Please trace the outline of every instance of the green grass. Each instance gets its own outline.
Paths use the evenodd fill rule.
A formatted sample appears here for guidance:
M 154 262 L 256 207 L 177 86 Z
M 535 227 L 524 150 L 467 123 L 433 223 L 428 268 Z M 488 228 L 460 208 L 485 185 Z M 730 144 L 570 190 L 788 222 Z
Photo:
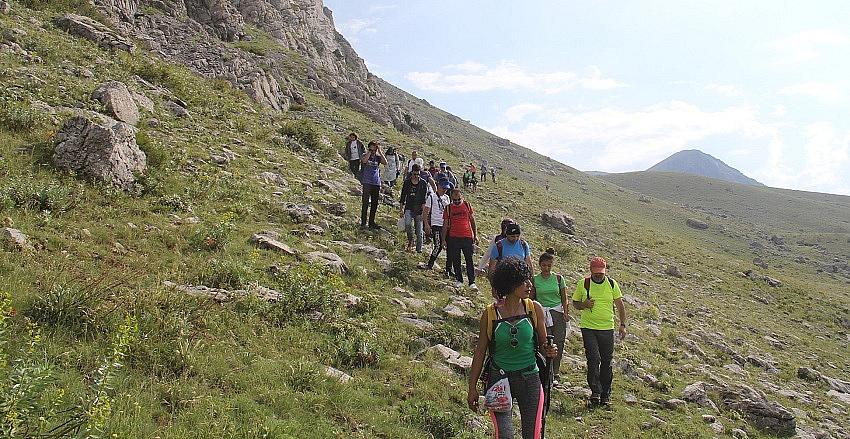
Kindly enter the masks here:
M 815 404 L 835 404 L 822 389 L 796 379 L 796 366 L 824 365 L 826 374 L 848 380 L 847 330 L 836 321 L 849 313 L 847 283 L 819 272 L 817 265 L 792 262 L 799 253 L 817 260 L 827 257 L 815 248 L 795 245 L 797 238 L 818 243 L 831 254 L 846 253 L 847 227 L 824 228 L 806 221 L 810 205 L 838 220 L 850 217 L 840 199 L 767 190 L 724 202 L 724 187 L 703 186 L 705 205 L 728 210 L 727 217 L 704 232 L 685 227 L 686 218 L 713 213 L 660 200 L 641 204 L 636 196 L 516 146 L 498 147 L 487 134 L 417 100 L 398 94 L 430 128 L 430 138 L 413 138 L 370 121 L 366 116 L 306 91 L 307 106 L 296 114 L 268 112 L 222 81 L 200 79 L 183 68 L 140 55 L 111 54 L 56 30 L 44 31 L 28 20 L 48 22 L 53 11 L 27 11 L 27 15 L 0 16 L 0 27 L 24 28 L 21 45 L 45 58 L 43 64 L 25 64 L 16 56 L 0 53 L 0 101 L 16 103 L 0 110 L 0 210 L 39 247 L 34 254 L 0 251 L 0 290 L 9 291 L 14 312 L 2 337 L 13 357 L 25 359 L 29 321 L 37 323 L 43 334 L 37 354 L 52 367 L 53 389 L 65 389 L 62 409 L 97 396 L 96 375 L 128 315 L 134 316 L 138 331 L 110 385 L 111 411 L 94 432 L 119 437 L 383 437 L 484 437 L 466 430 L 465 377 L 435 369 L 431 355 L 417 356 L 422 337 L 469 354 L 473 326 L 465 319 L 443 319 L 441 310 L 453 293 L 437 275 L 414 270 L 416 258 L 401 251 L 399 235 L 365 234 L 357 229 L 359 197 L 307 187 L 324 172 L 341 182 L 346 164 L 332 153 L 348 131 L 412 148 L 456 164 L 486 158 L 501 165 L 498 185 L 485 184 L 468 198 L 475 208 L 481 232 L 492 237 L 503 215 L 519 219 L 535 253 L 552 245 L 557 251 L 556 269 L 572 280 L 583 277 L 588 258 L 596 253 L 608 258 L 625 291 L 648 302 L 646 309 L 631 309 L 635 338 L 618 347 L 617 356 L 638 364 L 671 388 L 666 394 L 616 373 L 616 396 L 631 393 L 648 402 L 678 397 L 684 385 L 725 373 L 726 354 L 699 341 L 709 359 L 690 356 L 677 340 L 680 335 L 695 339 L 700 330 L 720 333 L 740 353 L 772 354 L 782 372 L 773 376 L 748 365 L 742 381 L 811 391 Z M 164 87 L 190 104 L 192 119 L 173 119 L 155 95 L 157 128 L 142 121 L 137 138 L 151 165 L 141 190 L 130 195 L 53 170 L 51 165 L 52 139 L 63 118 L 35 118 L 32 103 L 100 109 L 89 97 L 98 83 L 115 78 L 137 89 L 133 74 Z M 612 411 L 588 411 L 579 397 L 559 393 L 547 424 L 551 437 L 714 437 L 695 406 L 676 412 L 617 402 Z M 302 258 L 252 248 L 247 239 L 260 230 L 274 230 L 301 254 L 326 247 L 338 252 L 352 270 L 342 278 L 309 268 Z M 260 285 L 281 291 L 286 300 L 271 304 L 249 297 L 222 303 L 186 295 L 162 286 L 165 280 L 233 289 Z M 749 242 L 776 229 L 788 238 L 791 250 L 766 253 L 771 269 L 756 270 L 783 280 L 782 289 L 739 277 L 738 272 L 753 267 Z M 437 323 L 434 332 L 421 333 L 398 322 L 397 285 L 431 303 L 414 312 Z M 329 222 L 325 235 L 306 237 L 281 206 L 285 201 L 313 204 Z M 538 223 L 544 208 L 563 209 L 576 217 L 578 244 Z M 387 248 L 394 269 L 385 273 L 368 255 L 338 251 L 331 239 Z M 728 411 L 719 415 L 727 430 L 742 427 L 753 437 L 768 437 Z M 289 183 L 287 190 L 263 185 L 255 176 L 264 171 L 280 173 Z M 223 168 L 209 163 L 209 155 L 226 147 L 240 156 Z M 325 365 L 342 369 L 355 378 L 345 385 L 323 376 Z M 768 393 L 772 398 L 821 419 L 817 407 Z M 344 310 L 335 300 L 343 292 L 366 298 L 360 306 Z M 350 212 L 336 220 L 326 214 L 323 204 L 343 201 Z M 66 75 L 61 61 L 93 71 L 92 80 Z M 564 367 L 563 377 L 576 386 L 583 382 L 583 370 Z M 766 215 L 756 202 L 772 195 L 783 199 Z M 378 222 L 393 226 L 396 211 L 381 205 Z M 685 276 L 678 280 L 662 274 L 668 264 L 678 265 Z M 489 291 L 484 281 L 481 295 L 466 293 L 482 310 Z M 785 340 L 786 350 L 771 348 L 765 334 Z M 582 356 L 580 340 L 569 339 L 567 353 Z M 280 143 L 281 134 L 297 139 L 303 150 Z M 642 429 L 654 413 L 667 424 Z M 44 83 L 15 73 L 21 66 Z M 663 330 L 657 338 L 646 327 L 652 322 Z M 769 306 L 757 301 L 756 296 L 773 298 Z

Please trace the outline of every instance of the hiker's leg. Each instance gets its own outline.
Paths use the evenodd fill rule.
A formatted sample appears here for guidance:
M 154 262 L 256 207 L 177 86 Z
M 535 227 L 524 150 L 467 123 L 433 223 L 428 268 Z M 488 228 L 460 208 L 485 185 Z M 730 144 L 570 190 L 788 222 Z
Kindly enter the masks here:
M 433 246 L 427 266 L 429 268 L 433 268 L 434 264 L 439 256 L 443 248 L 442 247 L 441 232 L 442 226 L 431 226 L 431 232 L 432 242 Z
M 555 377 L 559 375 L 560 367 L 562 361 L 564 349 L 566 332 L 566 321 L 564 313 L 552 310 L 550 313 L 552 317 L 553 325 L 551 328 L 547 328 L 547 332 L 553 335 L 555 339 L 554 341 L 558 348 L 558 354 L 553 361 L 553 369 Z
M 499 413 L 490 411 L 489 414 L 494 428 L 495 438 L 500 439 L 506 438 L 511 439 L 514 437 L 514 429 L 512 415 L 512 411 Z M 488 389 L 500 378 L 498 373 L 490 373 L 490 378 L 487 384 Z M 509 380 L 510 385 L 513 386 L 513 380 Z M 511 389 L 512 395 L 513 397 L 513 389 Z
M 376 226 L 375 220 L 377 209 L 378 209 L 380 193 L 380 186 L 371 185 L 371 196 L 370 194 L 371 201 L 371 205 L 369 215 L 369 225 Z
M 423 239 L 423 235 L 424 233 L 423 228 L 423 224 L 422 215 L 421 214 L 414 216 L 414 221 L 416 237 L 416 250 L 418 254 L 422 251 Z
M 463 282 L 463 277 L 461 269 L 461 249 L 457 238 L 447 238 L 447 254 L 450 261 L 453 269 L 453 273 L 457 282 Z
M 599 348 L 596 336 L 596 331 L 588 329 L 582 328 L 582 337 L 587 363 L 587 379 L 588 385 L 592 393 L 592 397 L 598 398 L 601 392 L 601 388 L 599 378 L 600 355 Z
M 369 201 L 370 193 L 369 189 L 371 185 L 366 185 L 364 184 L 362 188 L 361 205 L 361 226 L 365 226 L 367 223 L 367 213 Z
M 464 240 L 462 249 L 465 261 L 466 268 L 468 281 L 470 285 L 475 283 L 475 267 L 473 259 L 473 242 L 471 238 L 466 238 Z
M 350 160 L 349 163 L 349 168 L 351 173 L 356 177 L 358 175 L 361 162 L 359 161 L 361 160 Z
M 600 354 L 600 378 L 601 396 L 604 400 L 610 397 L 613 376 L 612 363 L 614 348 L 614 330 L 608 330 L 604 331 L 598 331 L 598 343 Z
M 517 401 L 520 413 L 523 439 L 539 439 L 542 428 L 542 423 L 544 404 L 544 391 L 540 379 L 539 374 L 535 372 L 529 375 L 524 375 L 510 380 L 511 394 Z
M 413 219 L 412 221 L 413 216 L 411 210 L 405 210 L 404 215 L 404 220 L 407 242 L 407 250 L 409 250 L 413 242 L 414 237 L 413 236 Z

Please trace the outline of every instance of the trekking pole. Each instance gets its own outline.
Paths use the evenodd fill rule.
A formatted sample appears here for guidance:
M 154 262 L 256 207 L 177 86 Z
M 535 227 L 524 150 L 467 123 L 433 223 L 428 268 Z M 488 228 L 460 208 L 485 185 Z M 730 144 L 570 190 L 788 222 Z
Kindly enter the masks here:
M 550 407 L 551 397 L 551 391 L 554 378 L 553 363 L 553 359 L 547 356 L 546 360 L 547 368 L 547 375 L 544 390 L 544 409 L 541 427 L 541 439 L 544 439 L 545 435 L 545 427 L 546 419 Z M 552 346 L 554 343 L 554 335 L 549 334 L 547 337 L 547 346 Z

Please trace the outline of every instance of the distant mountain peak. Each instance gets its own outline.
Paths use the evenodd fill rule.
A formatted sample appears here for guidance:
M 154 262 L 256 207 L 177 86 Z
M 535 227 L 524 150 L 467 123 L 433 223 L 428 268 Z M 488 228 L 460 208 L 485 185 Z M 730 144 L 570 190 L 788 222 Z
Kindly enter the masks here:
M 755 186 L 764 186 L 763 184 L 745 175 L 741 172 L 713 156 L 696 149 L 687 149 L 675 153 L 648 169 L 649 172 L 673 172 L 691 174 L 737 183 Z

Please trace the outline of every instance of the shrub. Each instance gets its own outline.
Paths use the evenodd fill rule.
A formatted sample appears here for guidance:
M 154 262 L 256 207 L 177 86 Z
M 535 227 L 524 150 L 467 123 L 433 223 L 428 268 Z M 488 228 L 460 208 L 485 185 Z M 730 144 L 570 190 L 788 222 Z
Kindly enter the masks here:
M 37 180 L 31 177 L 23 177 L 0 187 L 0 198 L 5 206 L 24 209 L 57 213 L 68 211 L 76 205 L 77 197 L 74 190 L 84 191 L 83 187 L 64 184 L 54 181 L 46 182 Z
M 97 329 L 97 310 L 105 300 L 106 292 L 96 287 L 85 287 L 79 288 L 72 284 L 65 284 L 57 283 L 36 298 L 29 308 L 25 311 L 26 315 L 35 321 L 51 327 L 68 329 L 83 335 L 87 335 Z
M 463 416 L 457 413 L 442 410 L 432 402 L 426 401 L 408 401 L 400 407 L 401 416 L 402 420 L 427 432 L 437 439 L 449 439 L 458 435 L 463 429 Z
M 304 105 L 296 103 L 294 103 L 290 105 L 289 111 L 298 112 L 303 111 L 307 108 Z
M 368 331 L 349 323 L 341 322 L 335 322 L 327 327 L 333 339 L 331 346 L 333 356 L 331 360 L 337 368 L 364 368 L 377 366 L 383 354 L 383 350 L 379 345 L 375 331 Z
M 238 289 L 243 288 L 249 284 L 253 279 L 254 275 L 254 271 L 249 265 L 237 260 L 221 260 L 213 259 L 199 275 L 197 281 L 200 284 L 214 288 L 229 289 Z
M 294 121 L 289 121 L 285 123 L 280 127 L 279 132 L 282 135 L 292 137 L 305 147 L 310 150 L 321 153 L 323 149 L 320 135 L 318 129 L 314 123 L 306 119 L 301 119 Z
M 316 364 L 301 359 L 288 365 L 283 372 L 283 380 L 291 389 L 297 392 L 310 392 L 317 388 L 323 377 Z
M 199 251 L 212 251 L 222 249 L 226 243 L 228 238 L 234 227 L 233 221 L 236 215 L 231 212 L 228 212 L 215 221 L 210 222 L 200 225 L 189 238 L 189 244 L 192 249 Z
M 157 205 L 168 209 L 172 211 L 181 212 L 187 212 L 191 211 L 191 207 L 189 203 L 184 200 L 182 196 L 176 194 L 162 195 L 157 201 Z
M 438 325 L 431 331 L 427 333 L 426 337 L 432 344 L 442 344 L 453 349 L 460 351 L 464 351 L 469 350 L 471 341 L 464 331 L 450 324 L 443 323 Z
M 33 110 L 27 102 L 4 96 L 0 96 L 0 127 L 12 132 L 19 132 L 23 133 L 33 131 L 45 122 L 45 119 L 41 112 Z
M 146 131 L 141 130 L 136 133 L 136 141 L 139 148 L 145 153 L 147 166 L 153 169 L 157 169 L 162 167 L 167 164 L 170 158 L 167 150 L 163 147 L 159 141 L 147 134 Z
M 132 365 L 157 377 L 173 378 L 187 375 L 193 368 L 193 358 L 188 354 L 193 345 L 188 344 L 192 334 L 196 332 L 194 321 L 198 320 L 204 310 L 197 305 L 197 300 L 165 293 L 155 295 L 148 297 L 136 307 L 139 328 L 138 343 L 134 344 L 130 350 L 128 359 Z
M 321 315 L 323 320 L 332 320 L 339 314 L 340 304 L 337 298 L 339 292 L 345 289 L 345 284 L 338 276 L 318 267 L 310 265 L 298 265 L 275 276 L 276 285 L 282 296 L 280 300 L 270 305 L 264 317 L 272 323 L 278 325 L 293 321 L 302 321 L 308 317 L 315 318 Z

